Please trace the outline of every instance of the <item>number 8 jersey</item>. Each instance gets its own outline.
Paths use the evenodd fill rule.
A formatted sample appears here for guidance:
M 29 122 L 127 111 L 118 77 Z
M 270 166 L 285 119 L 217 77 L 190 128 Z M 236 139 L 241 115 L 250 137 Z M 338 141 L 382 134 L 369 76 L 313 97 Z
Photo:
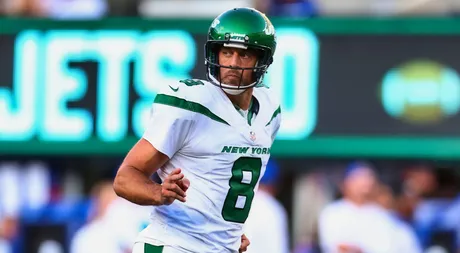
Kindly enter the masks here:
M 177 201 L 168 206 L 154 207 L 151 216 L 151 223 L 140 235 L 137 241 L 156 245 L 167 245 L 184 252 L 214 253 L 219 252 L 237 252 L 240 246 L 244 223 L 247 219 L 258 183 L 263 174 L 270 155 L 270 149 L 280 125 L 281 118 L 278 100 L 274 98 L 269 87 L 254 88 L 251 106 L 247 113 L 238 110 L 220 88 L 208 82 L 199 80 L 185 80 L 173 85 L 168 85 L 155 97 L 151 118 L 143 137 L 158 150 L 171 159 L 157 171 L 163 181 L 174 168 L 181 168 L 183 173 L 190 181 L 190 187 L 187 192 L 187 201 L 184 203 Z

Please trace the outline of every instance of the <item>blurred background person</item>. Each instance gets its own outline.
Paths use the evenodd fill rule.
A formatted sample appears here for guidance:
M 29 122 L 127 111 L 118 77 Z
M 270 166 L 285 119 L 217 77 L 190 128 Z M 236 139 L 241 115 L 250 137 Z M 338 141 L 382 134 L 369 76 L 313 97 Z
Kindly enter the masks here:
M 390 186 L 383 183 L 378 183 L 376 187 L 375 199 L 377 203 L 389 212 L 393 219 L 394 225 L 395 226 L 394 230 L 396 241 L 392 243 L 394 243 L 397 247 L 394 252 L 419 253 L 423 252 L 422 248 L 414 231 L 412 227 L 406 221 L 402 219 L 399 213 L 397 213 L 397 198 L 394 193 L 393 189 Z
M 112 181 L 106 180 L 97 183 L 93 188 L 92 193 L 92 207 L 88 219 L 88 223 L 79 229 L 76 233 L 71 245 L 71 253 L 86 253 L 96 249 L 96 248 L 102 252 L 124 253 L 131 252 L 132 247 L 139 232 L 149 224 L 149 206 L 140 206 L 136 205 L 116 196 L 114 191 Z
M 321 253 L 318 236 L 318 219 L 323 208 L 329 203 L 334 200 L 334 184 L 327 181 L 327 175 L 333 175 L 333 169 L 328 166 L 326 167 L 321 167 L 307 173 L 303 173 L 300 175 L 296 175 L 293 185 L 293 192 L 292 229 L 292 239 L 294 246 L 293 253 Z
M 98 19 L 103 17 L 107 15 L 109 9 L 107 0 L 39 0 L 43 11 L 43 15 L 55 19 Z
M 98 19 L 110 16 L 124 17 L 129 16 L 138 16 L 138 10 L 139 0 L 56 0 L 0 0 L 0 15 L 8 16 L 25 17 L 46 18 L 62 20 L 79 20 Z
M 280 178 L 279 166 L 273 158 L 271 158 L 266 168 L 266 171 L 259 184 L 259 188 L 255 195 L 248 218 L 245 224 L 245 233 L 251 243 L 246 253 L 257 253 L 261 252 L 272 253 L 286 253 L 290 252 L 289 247 L 289 241 L 288 220 L 286 210 L 276 197 L 278 193 L 278 185 Z
M 254 3 L 256 9 L 258 9 L 271 16 L 278 16 L 301 17 L 313 17 L 317 15 L 319 10 L 318 9 L 316 3 L 317 0 L 255 0 Z
M 455 167 L 446 167 L 442 166 L 435 169 L 428 170 L 429 174 L 424 176 L 431 178 L 435 181 L 435 187 L 427 187 L 427 181 L 419 174 L 428 172 L 415 171 L 418 176 L 418 187 L 424 189 L 414 209 L 412 223 L 416 231 L 422 246 L 427 249 L 440 247 L 449 252 L 454 252 L 459 249 L 459 236 L 457 232 L 459 228 L 460 213 L 457 204 L 456 198 L 459 192 L 459 177 Z
M 42 4 L 42 0 L 0 0 L 0 15 L 2 14 L 6 16 L 22 16 L 39 17 L 44 15 L 44 10 Z
M 13 251 L 12 247 L 11 242 L 14 239 L 18 232 L 18 227 L 19 225 L 17 217 L 13 216 L 4 216 L 0 211 L 0 253 L 12 253 Z
M 429 165 L 421 163 L 416 163 L 404 169 L 402 173 L 402 181 L 401 186 L 402 190 L 399 199 L 397 208 L 403 219 L 412 223 L 418 206 L 433 195 L 438 188 L 438 184 L 434 169 Z
M 20 165 L 14 162 L 0 163 L 0 253 L 12 253 L 14 248 L 13 244 L 19 232 L 19 225 L 21 200 L 20 191 L 21 186 L 20 181 Z
M 457 249 L 457 253 L 460 253 L 460 194 L 453 202 L 449 207 L 447 207 L 440 220 L 440 224 L 444 229 L 453 231 L 455 235 L 455 248 Z
M 125 253 L 124 251 L 117 242 L 117 236 L 113 231 L 111 222 L 107 217 L 109 206 L 114 202 L 117 197 L 112 187 L 112 183 L 108 181 L 104 181 L 96 184 L 93 188 L 91 194 L 92 202 L 92 210 L 87 224 L 86 224 L 77 231 L 71 243 L 70 253 L 85 253 L 97 251 L 102 252 Z
M 375 201 L 375 191 L 377 183 L 377 176 L 374 168 L 370 164 L 361 162 L 350 164 L 346 169 L 342 187 L 343 198 L 333 202 L 327 205 L 322 212 L 319 219 L 319 236 L 322 252 L 327 253 L 399 253 L 399 239 L 396 235 L 397 227 L 395 220 L 386 209 L 379 205 Z

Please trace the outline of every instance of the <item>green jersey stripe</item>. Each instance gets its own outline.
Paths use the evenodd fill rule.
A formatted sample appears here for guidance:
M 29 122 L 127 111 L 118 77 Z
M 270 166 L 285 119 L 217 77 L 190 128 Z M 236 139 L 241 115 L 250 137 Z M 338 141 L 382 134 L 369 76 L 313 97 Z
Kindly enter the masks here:
M 164 246 L 156 246 L 145 243 L 144 246 L 144 253 L 162 253 L 163 251 Z
M 207 108 L 199 103 L 188 101 L 187 100 L 168 95 L 162 94 L 158 94 L 155 98 L 154 103 L 167 105 L 187 110 L 194 112 L 199 113 L 208 117 L 211 119 L 224 124 L 229 125 L 227 122 L 213 113 Z
M 266 125 L 267 126 L 271 123 L 276 116 L 281 113 L 281 110 L 280 105 L 275 111 L 272 116 L 270 120 Z

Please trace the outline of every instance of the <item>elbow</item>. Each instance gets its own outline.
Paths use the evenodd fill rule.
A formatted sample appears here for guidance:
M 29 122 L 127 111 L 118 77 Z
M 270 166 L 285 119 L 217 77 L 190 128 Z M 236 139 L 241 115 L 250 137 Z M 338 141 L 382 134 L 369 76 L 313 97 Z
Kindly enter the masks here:
M 122 171 L 119 171 L 116 176 L 113 182 L 113 186 L 114 192 L 115 192 L 117 196 L 124 198 L 125 180 L 123 174 L 124 173 L 119 173 Z

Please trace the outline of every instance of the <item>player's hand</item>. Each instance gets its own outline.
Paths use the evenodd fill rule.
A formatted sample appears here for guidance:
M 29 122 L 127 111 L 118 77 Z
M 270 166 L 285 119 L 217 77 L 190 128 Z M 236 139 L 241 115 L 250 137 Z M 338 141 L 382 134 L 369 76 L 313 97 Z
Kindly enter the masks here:
M 178 181 L 177 183 L 180 188 L 185 192 L 187 191 L 190 185 L 190 181 L 186 178 L 184 177 L 183 179 Z
M 162 182 L 161 197 L 162 203 L 165 205 L 169 205 L 173 203 L 176 199 L 182 202 L 186 202 L 186 191 L 190 184 L 190 180 L 186 179 L 183 173 L 181 173 L 181 169 L 176 169 L 170 173 L 166 179 Z
M 250 244 L 250 242 L 248 238 L 243 234 L 241 238 L 241 245 L 239 251 L 239 253 L 241 253 L 247 251 L 247 248 Z

